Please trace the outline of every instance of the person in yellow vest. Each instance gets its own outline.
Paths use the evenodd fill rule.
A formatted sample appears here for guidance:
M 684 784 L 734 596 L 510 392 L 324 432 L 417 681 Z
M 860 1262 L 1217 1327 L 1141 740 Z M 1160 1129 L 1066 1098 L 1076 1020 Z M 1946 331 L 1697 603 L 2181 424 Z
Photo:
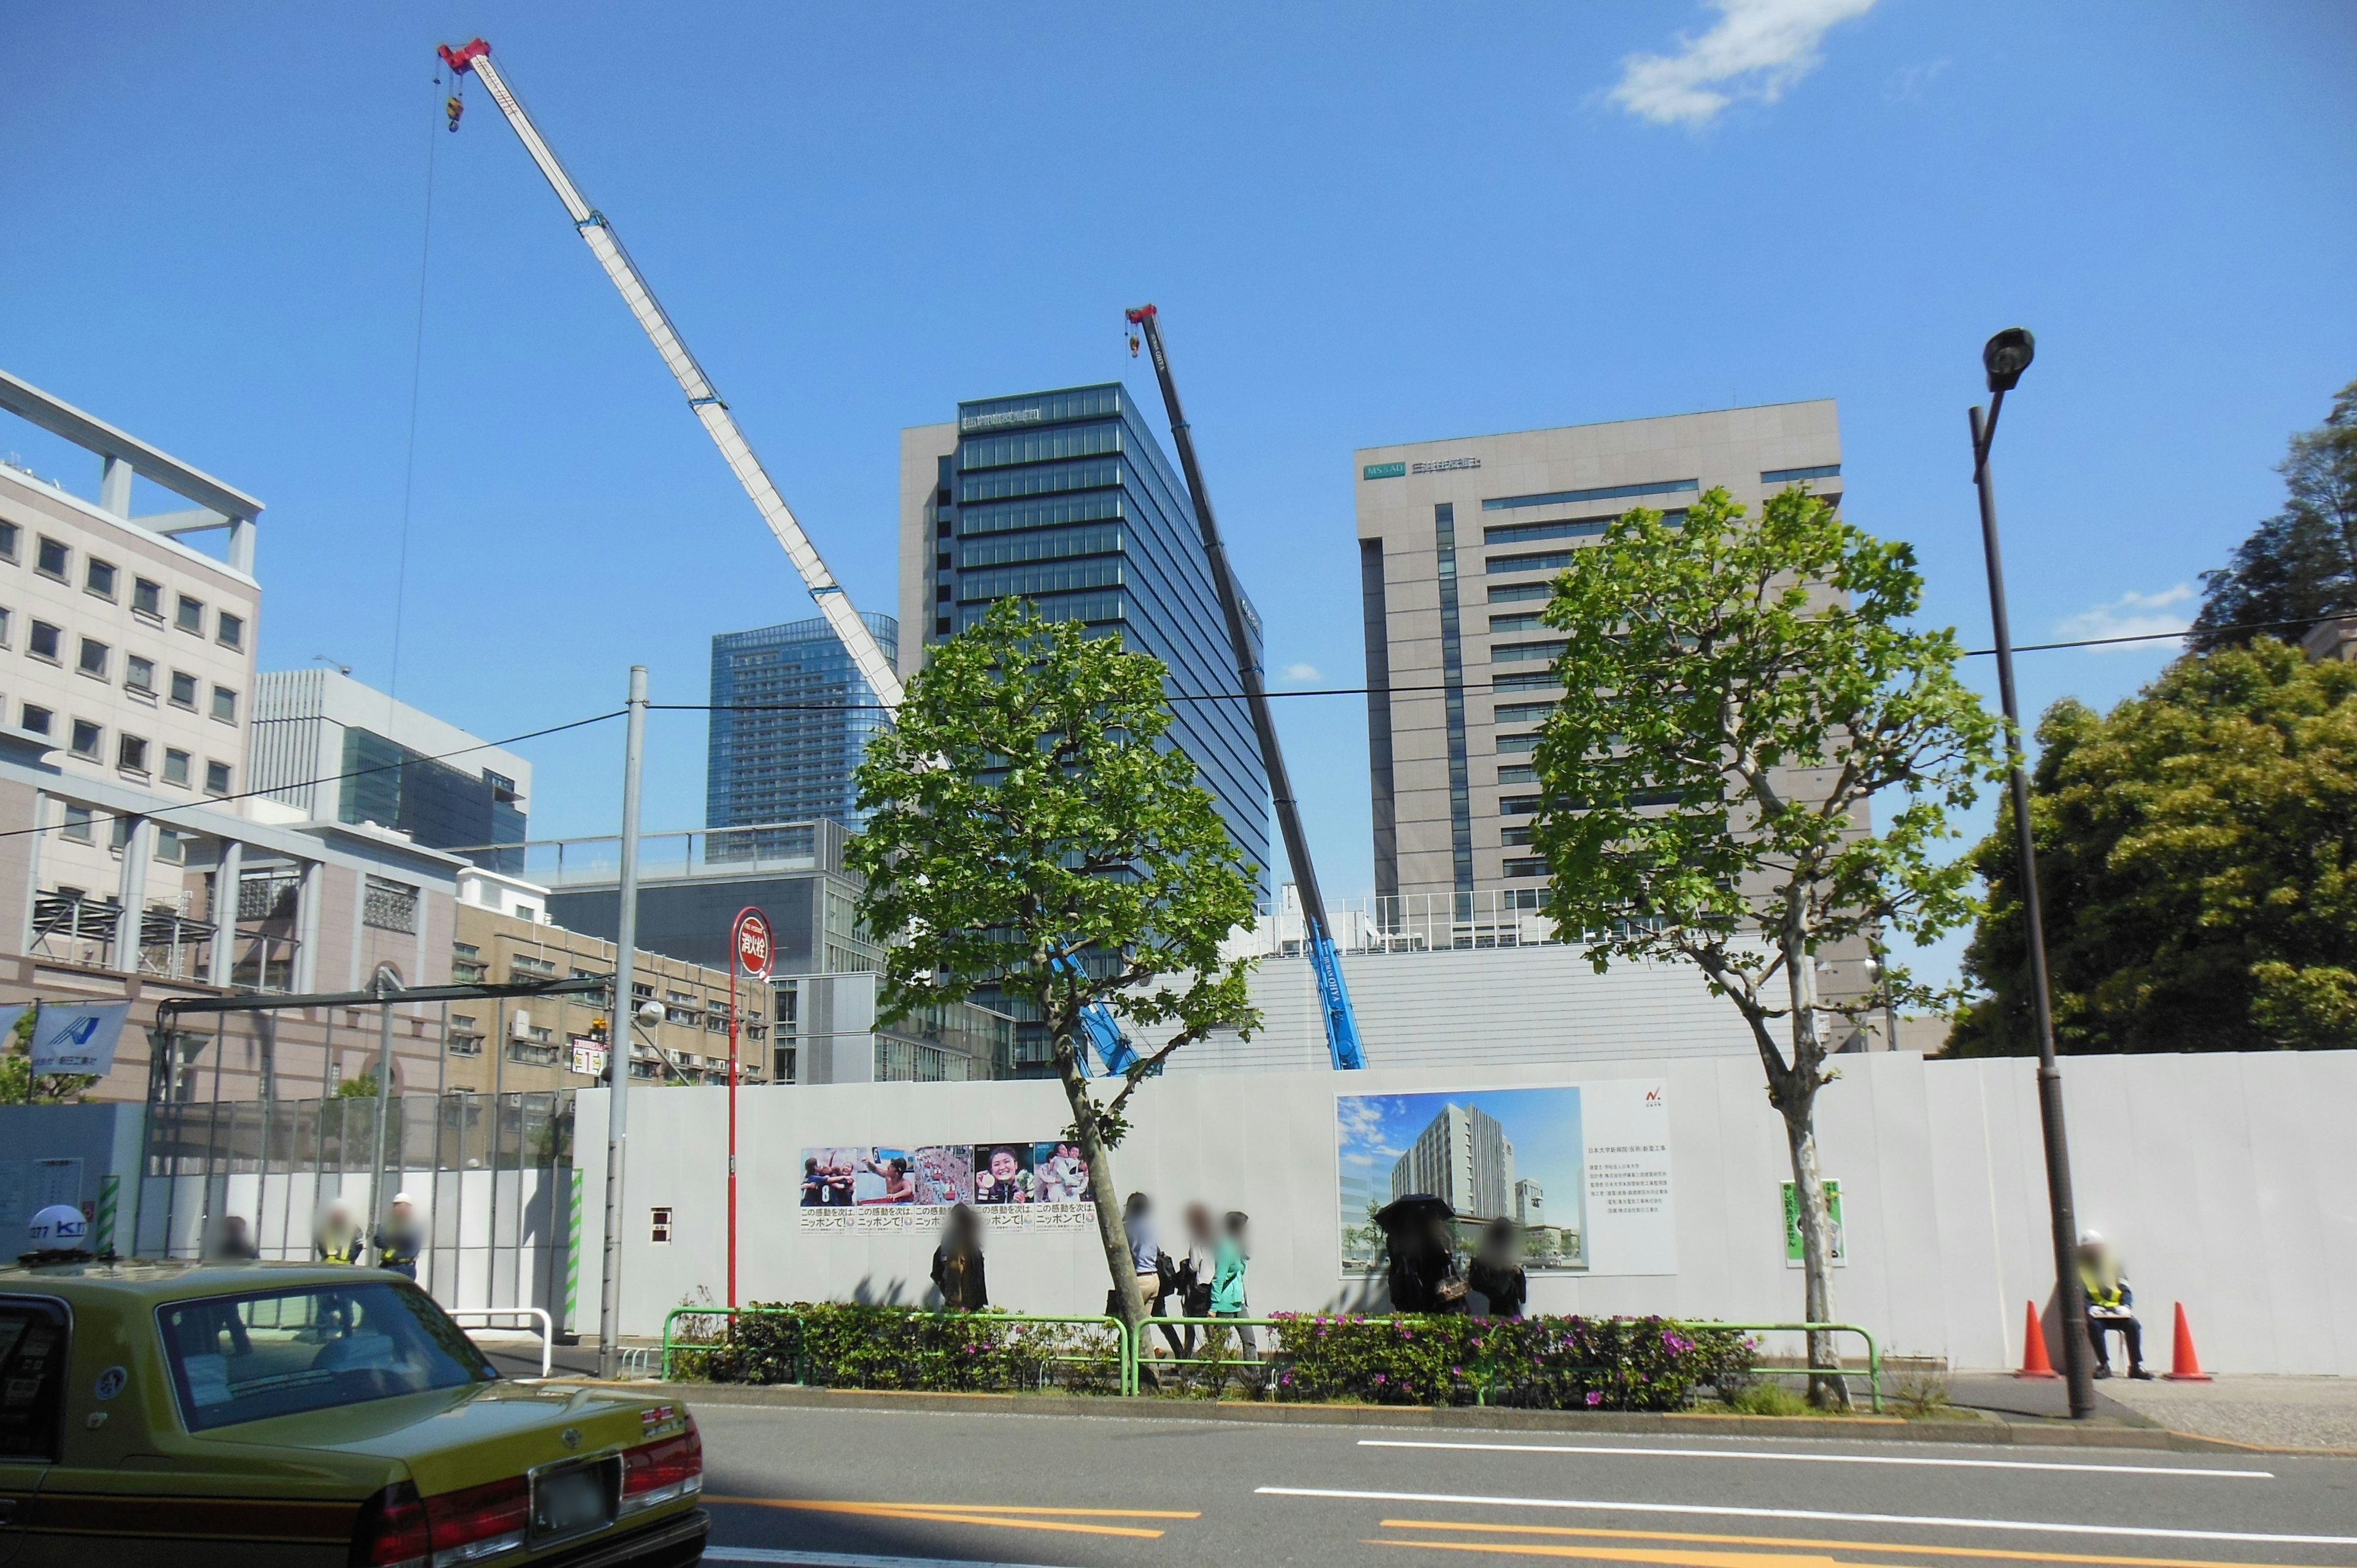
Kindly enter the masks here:
M 2095 1378 L 2112 1377 L 2105 1332 L 2115 1329 L 2122 1337 L 2128 1362 L 2128 1378 L 2149 1380 L 2153 1375 L 2142 1363 L 2140 1326 L 2134 1311 L 2133 1291 L 2111 1249 L 2098 1232 L 2089 1230 L 2081 1236 L 2076 1259 L 2086 1297 L 2087 1329 L 2095 1358 Z
M 338 1197 L 330 1202 L 315 1232 L 315 1246 L 321 1262 L 355 1266 L 360 1263 L 365 1239 L 354 1218 L 350 1202 Z
M 418 1260 L 424 1246 L 424 1237 L 412 1195 L 404 1191 L 393 1196 L 388 1221 L 377 1230 L 372 1239 L 377 1254 L 377 1266 L 414 1281 L 417 1273 Z

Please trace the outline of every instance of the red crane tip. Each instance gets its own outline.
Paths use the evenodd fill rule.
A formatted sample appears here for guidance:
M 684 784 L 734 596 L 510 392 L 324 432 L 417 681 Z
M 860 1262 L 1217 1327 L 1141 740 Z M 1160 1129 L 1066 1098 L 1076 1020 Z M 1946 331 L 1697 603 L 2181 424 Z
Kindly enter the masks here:
M 437 51 L 439 58 L 456 72 L 466 72 L 475 59 L 488 56 L 492 50 L 487 40 L 479 37 L 457 49 L 447 44 L 439 45 Z
M 1125 313 L 1125 319 L 1132 324 L 1142 322 L 1145 318 L 1157 316 L 1157 307 L 1150 303 L 1140 306 L 1128 309 Z

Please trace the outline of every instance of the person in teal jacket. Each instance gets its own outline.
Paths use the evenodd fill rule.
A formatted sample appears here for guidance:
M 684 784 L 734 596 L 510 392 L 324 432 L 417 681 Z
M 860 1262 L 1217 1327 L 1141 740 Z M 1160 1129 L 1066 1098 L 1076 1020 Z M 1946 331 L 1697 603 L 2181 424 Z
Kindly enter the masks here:
M 1215 1252 L 1215 1272 L 1211 1285 L 1211 1314 L 1216 1318 L 1242 1318 L 1246 1313 L 1245 1276 L 1249 1260 L 1247 1242 L 1248 1216 L 1241 1211 L 1230 1211 L 1224 1216 L 1223 1230 Z M 1246 1359 L 1257 1359 L 1256 1336 L 1252 1326 L 1239 1323 L 1235 1330 Z

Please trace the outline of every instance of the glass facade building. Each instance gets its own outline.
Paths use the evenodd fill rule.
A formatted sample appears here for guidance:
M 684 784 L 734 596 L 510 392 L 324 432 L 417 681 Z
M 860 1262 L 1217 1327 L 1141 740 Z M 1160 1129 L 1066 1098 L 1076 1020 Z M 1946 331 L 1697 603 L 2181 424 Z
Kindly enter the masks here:
M 336 819 L 348 823 L 373 822 L 410 833 L 418 843 L 439 849 L 465 849 L 468 858 L 485 868 L 509 875 L 521 874 L 528 819 L 512 779 L 488 768 L 468 772 L 369 730 L 351 726 L 343 730 L 340 790 Z
M 869 740 L 888 726 L 876 695 L 823 617 L 713 638 L 705 822 L 712 828 L 829 819 L 856 831 L 860 825 L 855 776 Z M 861 618 L 878 639 L 888 660 L 898 660 L 899 624 L 893 617 L 869 612 Z M 727 711 L 737 704 L 755 711 Z
M 1166 663 L 1172 695 L 1195 696 L 1235 691 L 1234 660 L 1185 485 L 1146 423 L 1147 414 L 1125 385 L 1108 383 L 960 403 L 953 447 L 937 459 L 937 481 L 928 504 L 903 524 L 923 531 L 927 642 L 943 639 L 983 618 L 996 600 L 1020 596 L 1051 619 L 1076 619 Z M 1269 897 L 1272 854 L 1270 792 L 1244 703 L 1239 701 L 1176 703 L 1170 739 L 1191 758 L 1243 856 L 1259 869 L 1263 897 Z M 1260 623 L 1247 598 L 1245 615 L 1259 656 Z

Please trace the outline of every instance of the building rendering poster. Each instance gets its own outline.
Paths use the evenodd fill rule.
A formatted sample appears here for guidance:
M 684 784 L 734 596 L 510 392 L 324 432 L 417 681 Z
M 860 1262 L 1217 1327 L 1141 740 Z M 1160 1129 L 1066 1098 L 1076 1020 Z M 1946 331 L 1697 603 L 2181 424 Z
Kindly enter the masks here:
M 1469 1255 L 1496 1219 L 1511 1219 L 1520 1228 L 1525 1269 L 1535 1274 L 1641 1274 L 1675 1273 L 1675 1244 L 1665 1089 L 1659 1079 L 1609 1079 L 1596 1083 L 1337 1097 L 1338 1197 L 1344 1276 L 1379 1273 L 1385 1265 L 1383 1236 L 1373 1216 L 1393 1199 L 1417 1194 L 1438 1197 L 1453 1210 L 1460 1254 Z

